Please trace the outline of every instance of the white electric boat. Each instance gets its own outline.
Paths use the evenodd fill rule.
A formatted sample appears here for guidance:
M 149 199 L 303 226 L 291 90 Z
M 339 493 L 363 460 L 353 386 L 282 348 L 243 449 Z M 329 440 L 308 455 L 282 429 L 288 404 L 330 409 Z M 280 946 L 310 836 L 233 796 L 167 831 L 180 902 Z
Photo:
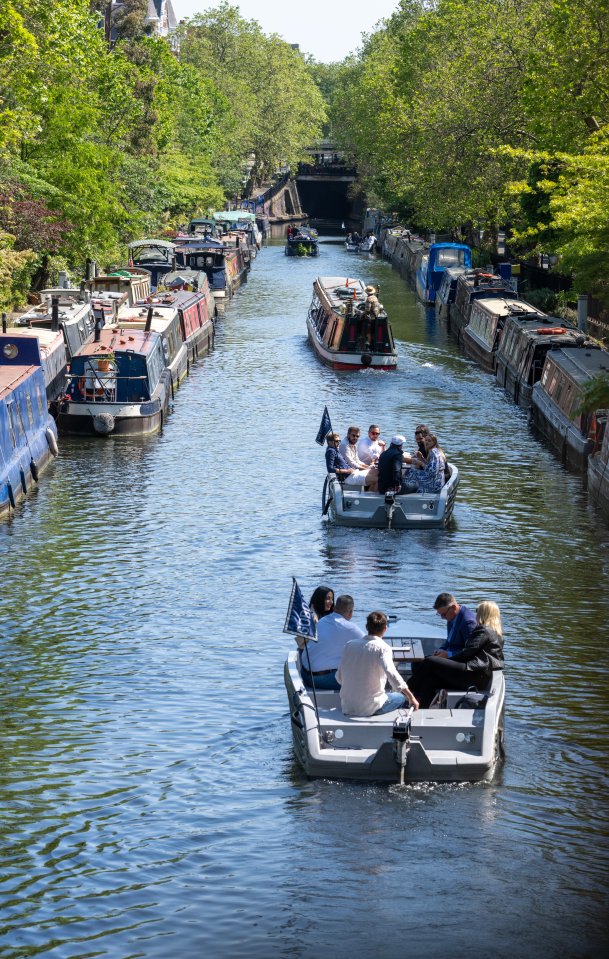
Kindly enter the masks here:
M 441 528 L 447 525 L 452 517 L 459 480 L 459 473 L 456 466 L 448 464 L 450 472 L 449 478 L 439 493 L 382 494 L 364 491 L 362 486 L 351 486 L 339 482 L 334 473 L 328 473 L 325 479 L 322 496 L 322 513 L 338 525 L 378 528 L 413 529 L 424 528 Z
M 404 783 L 419 782 L 473 782 L 491 779 L 498 759 L 503 756 L 505 687 L 503 670 L 494 671 L 488 689 L 482 693 L 447 692 L 445 703 L 439 708 L 413 710 L 408 707 L 372 717 L 348 717 L 341 712 L 339 693 L 306 687 L 302 679 L 298 651 L 288 654 L 284 670 L 295 754 L 306 774 L 311 777 Z M 395 664 L 407 681 L 411 662 L 433 652 L 445 639 L 445 630 L 411 621 L 394 621 L 383 638 L 392 646 Z

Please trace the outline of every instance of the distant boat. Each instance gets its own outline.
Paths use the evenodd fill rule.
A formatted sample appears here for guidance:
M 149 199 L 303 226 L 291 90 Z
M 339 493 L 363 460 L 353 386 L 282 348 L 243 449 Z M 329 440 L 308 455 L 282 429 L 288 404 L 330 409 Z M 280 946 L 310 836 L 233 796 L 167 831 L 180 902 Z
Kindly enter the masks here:
M 488 373 L 495 373 L 497 351 L 501 341 L 505 322 L 509 318 L 521 323 L 534 319 L 541 325 L 546 317 L 541 311 L 525 301 L 511 298 L 490 297 L 476 299 L 472 304 L 468 324 L 463 331 L 463 347 L 465 354 L 474 360 Z
M 297 227 L 286 238 L 285 254 L 288 256 L 319 256 L 319 241 L 317 231 L 311 228 L 305 227 Z
M 390 324 L 386 313 L 382 306 L 378 317 L 366 311 L 366 285 L 359 279 L 336 277 L 318 277 L 313 284 L 313 297 L 307 316 L 308 337 L 319 359 L 336 370 L 394 370 L 397 365 L 397 353 Z
M 182 267 L 195 271 L 203 271 L 207 276 L 210 288 L 216 300 L 222 302 L 233 294 L 244 278 L 247 272 L 247 266 L 240 243 L 236 240 L 227 244 L 221 239 L 208 236 L 206 237 L 179 237 L 176 242 L 177 271 Z
M 0 515 L 10 512 L 29 492 L 51 460 L 58 454 L 56 425 L 47 408 L 46 388 L 39 342 L 36 337 L 12 330 L 0 336 Z

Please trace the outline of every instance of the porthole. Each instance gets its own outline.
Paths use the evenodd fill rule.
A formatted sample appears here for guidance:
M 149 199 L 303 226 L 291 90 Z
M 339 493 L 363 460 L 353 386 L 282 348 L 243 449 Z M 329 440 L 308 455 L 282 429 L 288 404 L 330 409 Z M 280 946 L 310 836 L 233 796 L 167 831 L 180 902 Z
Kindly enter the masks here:
M 5 357 L 10 360 L 14 359 L 18 356 L 19 350 L 16 344 L 12 343 L 6 343 L 3 348 L 3 352 Z

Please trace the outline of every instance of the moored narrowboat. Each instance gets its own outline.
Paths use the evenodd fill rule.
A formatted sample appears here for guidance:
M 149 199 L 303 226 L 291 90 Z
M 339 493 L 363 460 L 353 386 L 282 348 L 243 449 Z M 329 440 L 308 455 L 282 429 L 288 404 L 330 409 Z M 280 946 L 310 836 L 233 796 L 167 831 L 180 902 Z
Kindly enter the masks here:
M 307 316 L 308 337 L 319 359 L 336 370 L 360 370 L 364 369 L 393 370 L 397 365 L 397 354 L 388 317 L 382 305 L 378 303 L 378 316 L 371 311 L 368 303 L 365 284 L 359 279 L 332 277 L 318 277 L 313 283 L 313 297 Z
M 215 299 L 220 302 L 233 294 L 244 278 L 247 268 L 241 249 L 238 245 L 227 246 L 222 240 L 211 237 L 195 238 L 181 237 L 176 248 L 177 268 L 183 267 L 196 271 L 203 271 L 207 276 L 210 288 Z
M 126 293 L 130 307 L 139 300 L 149 296 L 151 292 L 151 274 L 149 270 L 133 266 L 111 272 L 107 274 L 101 274 L 88 281 L 87 285 L 93 296 L 109 292 L 118 293 Z
M 56 425 L 47 408 L 46 389 L 38 338 L 12 330 L 0 336 L 0 515 L 7 514 L 25 497 L 53 457 L 58 454 Z
M 155 329 L 154 317 L 165 316 L 171 320 L 177 311 L 182 339 L 187 348 L 188 362 L 194 362 L 198 357 L 207 353 L 212 349 L 214 338 L 214 307 L 213 298 L 207 297 L 202 293 L 176 290 L 169 292 L 158 292 L 145 302 L 138 304 L 146 313 L 153 307 L 153 320 L 150 328 Z
M 594 348 L 594 344 L 589 340 L 585 334 L 564 320 L 553 317 L 545 317 L 541 320 L 513 318 L 508 316 L 505 321 L 503 332 L 496 355 L 496 377 L 498 383 L 521 408 L 526 409 L 530 408 L 533 387 L 540 379 L 547 354 L 553 350 L 567 348 Z
M 459 276 L 466 272 L 465 267 L 449 267 L 444 271 L 435 301 L 435 313 L 438 320 L 448 321 L 450 313 L 450 308 L 455 300 L 457 281 Z
M 607 427 L 607 418 L 606 414 L 597 418 L 592 439 L 594 447 L 589 456 L 587 467 L 589 500 L 600 510 L 605 519 L 609 521 L 609 431 Z
M 43 329 L 62 332 L 66 347 L 68 360 L 94 334 L 95 318 L 90 295 L 83 282 L 81 288 L 62 288 L 46 289 L 41 292 L 41 304 L 32 307 L 18 317 L 15 322 L 17 327 L 26 326 L 34 330 Z
M 466 271 L 457 277 L 454 301 L 450 306 L 448 313 L 448 327 L 459 343 L 463 341 L 463 331 L 468 324 L 472 303 L 479 298 L 506 297 L 517 299 L 518 297 L 515 291 L 515 280 L 507 280 L 500 276 L 476 269 Z
M 170 374 L 170 385 L 172 390 L 179 386 L 189 369 L 189 351 L 184 338 L 183 328 L 178 307 L 171 299 L 175 294 L 156 294 L 121 312 L 119 322 L 123 331 L 140 330 L 149 330 L 159 333 L 162 339 L 165 362 Z
M 541 323 L 546 315 L 525 301 L 508 298 L 479 298 L 473 302 L 471 307 L 469 321 L 463 332 L 463 349 L 467 356 L 474 360 L 488 373 L 494 373 L 497 350 L 501 339 L 506 318 L 510 317 L 517 321 L 524 321 L 535 318 Z
M 175 243 L 163 240 L 151 239 L 146 239 L 132 242 L 129 246 L 130 265 L 151 272 L 151 289 L 156 289 L 165 274 L 172 270 L 175 264 L 174 257 Z
M 168 405 L 171 387 L 170 373 L 165 360 L 163 339 L 159 333 L 152 330 L 105 328 L 96 332 L 97 339 L 83 346 L 72 361 L 66 395 L 59 405 L 57 421 L 60 432 L 73 434 L 106 435 L 142 435 L 155 432 L 162 427 Z
M 6 329 L 6 335 L 37 339 L 38 343 L 45 385 L 47 405 L 52 409 L 55 401 L 65 391 L 65 379 L 68 362 L 65 340 L 62 331 L 43 328 L 23 327 L 15 327 Z
M 450 242 L 439 242 L 430 244 L 428 251 L 424 252 L 420 257 L 416 275 L 416 290 L 419 297 L 425 304 L 434 304 L 437 292 L 444 272 L 447 268 L 462 267 L 470 269 L 472 261 L 472 255 L 470 247 L 465 244 Z
M 552 351 L 547 354 L 540 380 L 532 387 L 531 422 L 548 443 L 560 456 L 563 463 L 570 469 L 581 473 L 586 470 L 588 457 L 593 451 L 596 443 L 595 424 L 603 412 L 598 410 L 591 414 L 579 412 L 584 387 L 592 377 L 609 372 L 609 353 L 600 348 L 570 348 Z

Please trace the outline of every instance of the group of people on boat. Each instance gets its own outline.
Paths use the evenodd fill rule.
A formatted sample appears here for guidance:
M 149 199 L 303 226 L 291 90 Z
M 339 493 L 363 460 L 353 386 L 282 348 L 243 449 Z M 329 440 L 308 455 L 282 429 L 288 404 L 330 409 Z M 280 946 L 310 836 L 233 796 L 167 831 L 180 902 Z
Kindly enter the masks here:
M 389 444 L 380 438 L 381 428 L 376 424 L 370 424 L 366 437 L 362 437 L 360 428 L 354 425 L 349 426 L 346 437 L 342 441 L 339 433 L 332 431 L 326 435 L 327 448 L 325 454 L 327 471 L 347 486 L 363 486 L 364 491 L 402 495 L 413 493 L 438 493 L 450 475 L 444 453 L 439 447 L 437 438 L 424 423 L 416 427 L 414 433 L 415 447 L 411 453 L 403 450 L 407 439 L 399 433 L 392 436 Z
M 502 628 L 499 606 L 491 601 L 483 601 L 473 610 L 459 603 L 451 593 L 445 592 L 438 595 L 432 606 L 447 625 L 447 638 L 429 657 L 412 663 L 412 673 L 407 683 L 395 666 L 391 647 L 383 638 L 388 627 L 388 616 L 379 610 L 367 615 L 365 632 L 352 621 L 355 604 L 352 596 L 344 594 L 335 598 L 333 590 L 319 585 L 311 597 L 309 605 L 316 624 L 317 641 L 308 641 L 300 650 L 301 675 L 305 684 L 318 690 L 339 690 L 342 712 L 350 716 L 369 716 L 383 714 L 408 705 L 414 709 L 431 707 L 438 698 L 438 691 L 474 689 L 482 693 L 488 688 L 493 672 L 504 668 Z

